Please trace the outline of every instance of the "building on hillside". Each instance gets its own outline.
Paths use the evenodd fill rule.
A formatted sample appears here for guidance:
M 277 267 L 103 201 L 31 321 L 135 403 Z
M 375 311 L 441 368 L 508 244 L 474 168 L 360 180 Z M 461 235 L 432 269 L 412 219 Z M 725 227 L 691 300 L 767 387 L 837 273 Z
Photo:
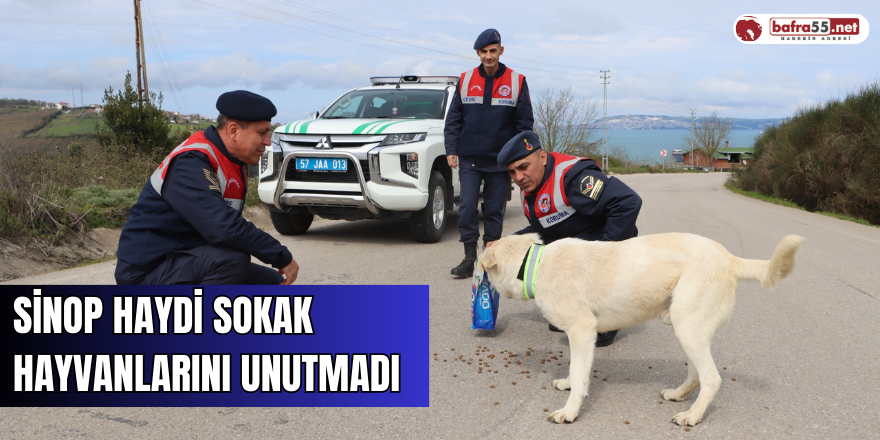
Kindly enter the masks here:
M 64 102 L 60 102 L 56 104 L 56 108 L 59 110 L 62 110 L 68 107 L 69 105 L 68 103 Z
M 729 171 L 733 169 L 747 166 L 753 157 L 753 148 L 719 148 L 713 158 L 711 162 L 707 161 L 707 156 L 705 152 L 701 150 L 696 150 L 695 152 L 687 151 L 682 154 L 682 166 L 702 168 L 709 167 L 719 171 Z

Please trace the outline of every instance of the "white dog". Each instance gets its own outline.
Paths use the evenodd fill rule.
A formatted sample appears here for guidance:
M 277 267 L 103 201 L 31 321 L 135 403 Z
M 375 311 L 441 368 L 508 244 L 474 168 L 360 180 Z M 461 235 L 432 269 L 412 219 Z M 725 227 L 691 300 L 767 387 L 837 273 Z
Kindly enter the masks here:
M 597 333 L 629 328 L 653 318 L 659 318 L 674 329 L 674 333 L 688 360 L 688 377 L 680 387 L 661 391 L 662 399 L 680 402 L 698 387 L 702 387 L 697 399 L 690 409 L 676 415 L 672 420 L 679 425 L 697 425 L 722 383 L 710 351 L 711 343 L 716 332 L 729 321 L 733 310 L 738 279 L 759 281 L 768 288 L 787 276 L 794 268 L 796 251 L 804 238 L 792 235 L 783 238 L 770 260 L 741 259 L 731 254 L 719 243 L 700 236 L 682 233 L 668 233 L 638 237 L 620 242 L 586 241 L 572 238 L 562 239 L 544 247 L 536 271 L 530 272 L 524 261 L 533 244 L 541 242 L 538 234 L 508 236 L 496 242 L 479 257 L 491 281 L 504 297 L 526 299 L 524 281 L 534 281 L 534 298 L 545 319 L 568 334 L 571 351 L 570 371 L 568 378 L 551 381 L 558 390 L 571 390 L 566 406 L 549 415 L 548 420 L 558 423 L 574 421 L 587 394 Z

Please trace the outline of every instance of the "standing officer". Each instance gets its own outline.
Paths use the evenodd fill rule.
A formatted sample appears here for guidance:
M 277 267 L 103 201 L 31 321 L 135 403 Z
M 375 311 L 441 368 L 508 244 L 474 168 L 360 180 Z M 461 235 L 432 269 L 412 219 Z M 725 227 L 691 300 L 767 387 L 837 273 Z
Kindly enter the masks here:
M 629 187 L 618 179 L 605 175 L 592 159 L 571 156 L 554 152 L 548 153 L 542 149 L 538 135 L 530 131 L 518 134 L 506 143 L 498 157 L 499 166 L 505 167 L 513 180 L 521 189 L 521 197 L 525 214 L 531 224 L 515 234 L 538 232 L 546 245 L 562 238 L 573 237 L 586 240 L 621 241 L 637 236 L 636 222 L 642 203 L 641 198 Z M 596 345 L 600 347 L 610 345 L 617 334 L 617 330 L 599 334 Z M 562 331 L 550 324 L 550 330 Z
M 527 84 L 524 76 L 506 67 L 498 61 L 504 51 L 498 31 L 494 29 L 487 29 L 479 35 L 474 45 L 481 62 L 481 66 L 462 74 L 446 120 L 445 131 L 445 147 L 449 166 L 455 168 L 460 165 L 461 202 L 459 208 L 459 223 L 460 241 L 464 243 L 465 259 L 450 272 L 457 277 L 468 277 L 472 275 L 477 252 L 477 242 L 480 236 L 477 212 L 481 182 L 483 186 L 483 202 L 484 244 L 496 240 L 501 237 L 503 217 L 502 211 L 507 199 L 510 183 L 508 175 L 497 164 L 497 156 L 505 142 L 518 133 L 533 129 L 533 114 Z
M 272 237 L 241 217 L 247 190 L 246 164 L 257 164 L 266 147 L 270 144 L 271 120 L 277 113 L 275 106 L 266 98 L 247 91 L 234 91 L 222 94 L 217 101 L 216 107 L 220 113 L 217 126 L 194 134 L 169 153 L 145 185 L 122 231 L 117 253 L 118 259 L 115 275 L 118 284 L 290 284 L 296 279 L 299 267 L 288 250 Z M 250 262 L 251 255 L 275 267 L 278 271 Z

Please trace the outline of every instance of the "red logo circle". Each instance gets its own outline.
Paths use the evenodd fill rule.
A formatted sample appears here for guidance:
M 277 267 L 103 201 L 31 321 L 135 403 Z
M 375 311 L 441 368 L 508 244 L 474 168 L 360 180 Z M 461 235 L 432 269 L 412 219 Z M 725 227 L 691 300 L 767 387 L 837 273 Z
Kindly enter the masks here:
M 752 16 L 743 16 L 743 18 L 737 21 L 735 27 L 735 31 L 738 38 L 743 42 L 755 41 L 762 35 L 762 27 L 758 22 L 756 17 Z
M 539 210 L 543 213 L 547 213 L 550 209 L 550 198 L 549 194 L 545 193 L 539 197 L 538 204 L 538 206 Z

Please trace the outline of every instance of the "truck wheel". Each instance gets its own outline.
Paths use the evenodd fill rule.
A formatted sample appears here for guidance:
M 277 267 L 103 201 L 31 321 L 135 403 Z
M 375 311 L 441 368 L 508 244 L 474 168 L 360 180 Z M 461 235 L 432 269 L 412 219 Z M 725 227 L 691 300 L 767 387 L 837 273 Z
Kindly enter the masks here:
M 446 224 L 448 207 L 446 205 L 446 184 L 443 175 L 438 171 L 433 171 L 429 180 L 429 195 L 428 202 L 425 208 L 412 214 L 409 224 L 411 233 L 418 242 L 432 243 L 437 242 L 441 239 Z
M 283 235 L 300 235 L 306 232 L 309 228 L 315 216 L 307 213 L 293 214 L 282 212 L 277 212 L 273 210 L 270 213 L 270 217 L 273 225 L 278 232 Z

